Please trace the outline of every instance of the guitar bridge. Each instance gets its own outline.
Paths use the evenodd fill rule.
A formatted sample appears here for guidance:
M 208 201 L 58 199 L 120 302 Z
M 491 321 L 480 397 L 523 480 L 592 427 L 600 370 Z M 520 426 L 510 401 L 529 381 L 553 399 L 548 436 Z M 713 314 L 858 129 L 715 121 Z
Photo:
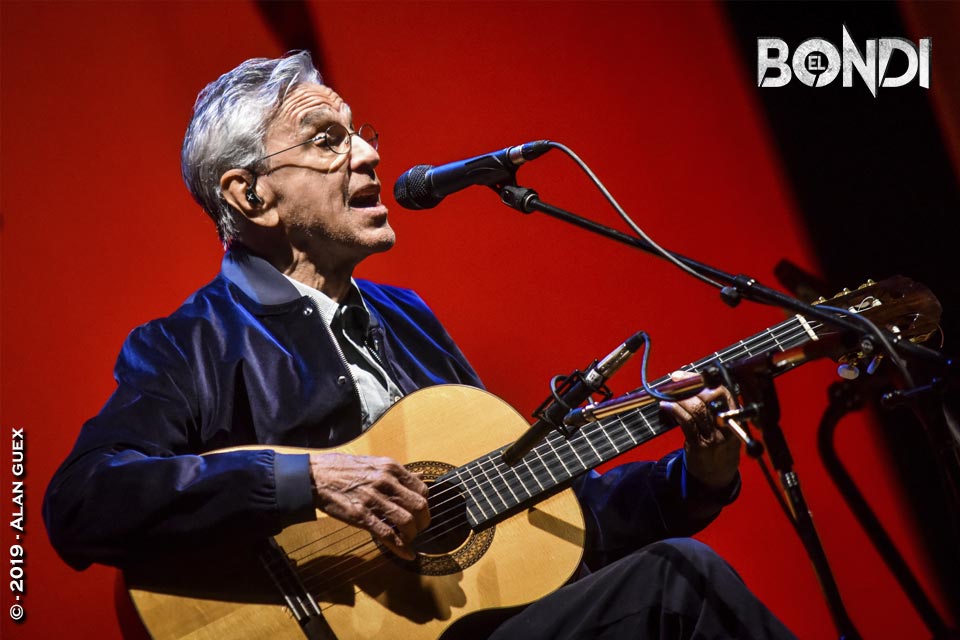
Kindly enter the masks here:
M 291 565 L 286 553 L 271 536 L 265 543 L 258 556 L 267 573 L 284 598 L 289 610 L 298 623 L 306 638 L 310 640 L 336 640 L 336 636 L 324 617 L 316 601 L 303 584 Z

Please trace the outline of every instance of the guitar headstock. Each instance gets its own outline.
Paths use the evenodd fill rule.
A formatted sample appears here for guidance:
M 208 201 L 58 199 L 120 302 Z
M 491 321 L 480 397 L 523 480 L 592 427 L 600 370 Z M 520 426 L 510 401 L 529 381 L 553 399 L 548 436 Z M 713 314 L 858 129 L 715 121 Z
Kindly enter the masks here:
M 866 316 L 877 325 L 914 342 L 922 342 L 938 331 L 942 308 L 936 297 L 927 287 L 908 278 L 899 275 L 877 282 L 870 280 L 855 290 L 844 289 L 831 299 L 821 298 L 813 303 L 846 309 L 852 313 Z M 852 363 L 862 359 L 865 354 L 855 353 L 838 358 L 839 362 Z

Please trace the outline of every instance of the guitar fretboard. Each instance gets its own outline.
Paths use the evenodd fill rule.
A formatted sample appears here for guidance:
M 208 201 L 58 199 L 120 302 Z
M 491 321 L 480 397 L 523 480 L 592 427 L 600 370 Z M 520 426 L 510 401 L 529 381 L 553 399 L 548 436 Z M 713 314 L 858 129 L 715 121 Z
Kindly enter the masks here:
M 555 431 L 512 467 L 501 461 L 501 450 L 490 453 L 449 472 L 446 476 L 458 478 L 467 495 L 467 518 L 471 526 L 477 527 L 513 509 L 536 502 L 553 489 L 645 442 L 672 429 L 675 425 L 662 423 L 658 403 L 633 409 L 587 425 L 568 439 Z M 816 332 L 820 325 L 798 315 L 702 359 L 679 368 L 685 371 L 699 372 L 710 364 L 723 363 L 764 353 L 781 352 L 819 338 Z M 650 384 L 655 388 L 670 379 L 665 376 Z

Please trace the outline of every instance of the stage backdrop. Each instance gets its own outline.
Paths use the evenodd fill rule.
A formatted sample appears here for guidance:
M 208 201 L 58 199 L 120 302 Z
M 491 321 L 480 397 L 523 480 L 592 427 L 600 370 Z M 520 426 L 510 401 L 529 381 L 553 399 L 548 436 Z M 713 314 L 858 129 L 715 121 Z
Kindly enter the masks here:
M 395 179 L 414 164 L 438 164 L 540 138 L 562 142 L 576 152 L 651 236 L 664 246 L 706 263 L 777 286 L 772 268 L 785 258 L 816 275 L 821 268 L 764 118 L 752 70 L 742 63 L 724 7 L 709 3 L 321 3 L 302 5 L 237 2 L 3 2 L 2 7 L 2 404 L 4 492 L 9 493 L 10 429 L 25 429 L 27 450 L 25 533 L 2 527 L 4 553 L 16 540 L 26 551 L 26 593 L 18 600 L 3 580 L 2 632 L 4 638 L 112 638 L 120 635 L 114 604 L 115 570 L 98 566 L 78 573 L 64 565 L 49 546 L 40 512 L 42 493 L 84 421 L 98 410 L 115 386 L 110 372 L 122 342 L 132 327 L 168 312 L 216 274 L 222 253 L 212 226 L 180 182 L 178 152 L 194 98 L 206 83 L 248 57 L 281 55 L 296 38 L 311 45 L 331 84 L 352 105 L 357 124 L 370 121 L 382 132 L 380 176 L 399 240 L 394 250 L 367 262 L 356 275 L 416 289 L 439 315 L 491 390 L 527 416 L 547 394 L 550 377 L 586 366 L 640 329 L 653 336 L 650 375 L 656 377 L 781 321 L 785 312 L 748 303 L 730 309 L 711 289 L 664 261 L 539 214 L 527 216 L 505 207 L 491 190 L 476 187 L 449 197 L 433 211 L 409 212 L 396 205 L 391 194 Z M 828 479 L 815 448 L 816 430 L 835 371 L 831 362 L 816 362 L 777 380 L 784 427 L 806 495 L 850 614 L 865 638 L 924 638 L 927 633 Z M 698 538 L 714 547 L 783 621 L 805 640 L 837 636 L 809 562 L 753 460 L 743 460 L 743 496 Z M 838 445 L 851 472 L 938 604 L 944 606 L 898 482 L 874 422 L 861 414 L 844 421 Z M 626 228 L 571 159 L 554 150 L 517 174 L 543 200 L 617 228 Z M 627 454 L 622 460 L 655 458 L 682 443 L 673 431 Z M 637 361 L 610 380 L 615 393 L 640 385 Z M 298 31 L 277 32 L 275 19 L 283 10 L 305 11 Z M 12 623 L 7 611 L 18 602 L 27 612 L 21 624 Z

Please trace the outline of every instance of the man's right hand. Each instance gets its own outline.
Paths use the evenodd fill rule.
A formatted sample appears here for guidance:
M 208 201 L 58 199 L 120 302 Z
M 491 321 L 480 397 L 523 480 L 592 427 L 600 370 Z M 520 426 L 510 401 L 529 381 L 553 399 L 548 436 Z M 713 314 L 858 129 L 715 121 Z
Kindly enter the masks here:
M 416 535 L 428 526 L 430 519 L 427 500 L 428 487 L 420 478 L 390 458 L 329 453 L 309 455 L 317 508 L 346 523 L 369 531 L 375 539 L 404 559 L 413 560 L 416 554 L 410 545 Z

